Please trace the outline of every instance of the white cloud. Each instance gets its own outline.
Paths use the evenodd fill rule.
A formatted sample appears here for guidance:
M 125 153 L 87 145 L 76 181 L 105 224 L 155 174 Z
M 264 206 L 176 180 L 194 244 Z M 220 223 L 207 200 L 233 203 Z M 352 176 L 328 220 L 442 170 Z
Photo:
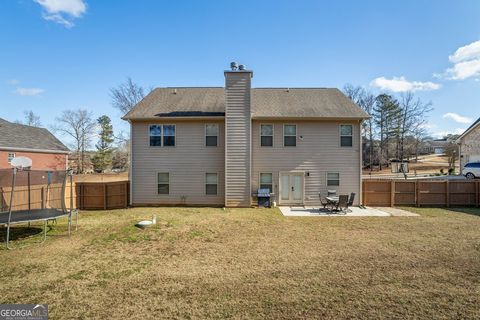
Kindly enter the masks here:
M 379 77 L 371 81 L 370 85 L 381 89 L 390 91 L 395 92 L 419 91 L 422 90 L 435 90 L 439 89 L 442 85 L 431 82 L 408 81 L 405 77 L 393 77 L 392 79 L 388 79 L 384 77 Z
M 12 85 L 17 85 L 21 82 L 19 80 L 15 79 L 11 79 L 7 81 L 7 84 L 14 86 Z
M 462 80 L 474 77 L 480 76 L 480 39 L 467 45 L 461 47 L 456 50 L 453 55 L 449 55 L 449 61 L 454 64 L 452 67 L 447 69 L 443 74 L 434 74 L 435 77 L 445 77 L 452 80 Z
M 453 63 L 457 63 L 473 59 L 478 58 L 480 57 L 480 40 L 459 48 L 458 48 L 453 55 L 449 56 L 449 60 Z
M 87 6 L 84 0 L 33 0 L 37 3 L 42 6 L 45 11 L 42 13 L 42 17 L 46 20 L 55 22 L 63 25 L 68 28 L 74 26 L 73 20 L 76 18 L 80 18 L 86 11 Z
M 445 131 L 431 133 L 434 138 L 443 138 L 449 134 L 457 134 L 459 135 L 463 133 L 466 129 L 462 128 L 456 128 L 456 129 L 449 131 Z
M 44 89 L 36 88 L 26 88 L 18 87 L 17 89 L 16 87 L 15 93 L 21 96 L 36 96 L 41 94 L 46 91 Z
M 474 121 L 472 119 L 468 117 L 462 116 L 456 113 L 450 112 L 443 115 L 444 120 L 445 119 L 451 119 L 458 123 L 467 124 L 468 124 Z

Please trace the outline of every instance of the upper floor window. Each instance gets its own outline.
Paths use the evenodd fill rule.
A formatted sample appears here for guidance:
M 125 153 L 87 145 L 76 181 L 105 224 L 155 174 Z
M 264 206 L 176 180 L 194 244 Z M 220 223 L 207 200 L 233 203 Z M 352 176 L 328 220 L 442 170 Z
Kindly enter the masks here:
M 10 162 L 14 159 L 12 158 L 15 158 L 15 153 L 8 153 L 8 159 L 7 157 L 8 163 L 12 163 Z
M 273 132 L 274 132 L 272 124 L 261 124 L 261 129 L 260 127 L 261 135 L 261 146 L 264 147 L 272 147 L 273 145 Z
M 175 133 L 176 129 L 175 125 L 150 125 L 149 130 L 150 146 L 175 146 Z
M 206 124 L 206 131 L 205 129 L 206 135 L 206 144 L 207 148 L 209 146 L 216 147 L 218 144 L 218 138 L 219 128 L 218 124 Z
M 340 125 L 340 146 L 343 147 L 352 147 L 353 143 L 353 130 L 352 125 Z
M 176 129 L 175 125 L 163 125 L 163 146 L 175 146 L 175 129 Z
M 284 125 L 283 131 L 284 135 L 284 146 L 296 146 L 297 126 L 295 125 Z

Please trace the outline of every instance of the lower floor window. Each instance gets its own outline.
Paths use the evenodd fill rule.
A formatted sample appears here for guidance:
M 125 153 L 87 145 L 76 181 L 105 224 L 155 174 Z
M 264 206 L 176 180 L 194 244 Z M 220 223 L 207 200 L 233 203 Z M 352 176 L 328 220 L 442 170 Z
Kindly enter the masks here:
M 218 177 L 217 173 L 206 173 L 206 194 L 209 195 L 217 195 Z
M 169 173 L 158 173 L 158 194 L 169 194 Z
M 12 158 L 15 158 L 15 153 L 8 153 L 8 163 L 12 163 L 10 162 L 14 159 Z
M 339 173 L 334 173 L 330 172 L 328 173 L 327 174 L 327 186 L 339 186 L 340 180 Z
M 269 189 L 272 194 L 273 191 L 273 174 L 271 173 L 260 173 L 260 189 Z

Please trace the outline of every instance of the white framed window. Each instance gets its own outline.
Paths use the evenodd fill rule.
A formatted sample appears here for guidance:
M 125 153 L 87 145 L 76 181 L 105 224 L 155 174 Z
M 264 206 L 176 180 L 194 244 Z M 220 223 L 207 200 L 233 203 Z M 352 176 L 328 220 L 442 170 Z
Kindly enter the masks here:
M 162 136 L 162 125 L 150 125 L 149 130 L 150 146 L 161 146 Z
M 8 153 L 8 157 L 7 159 L 8 163 L 12 163 L 10 162 L 14 159 L 12 158 L 15 158 L 15 153 Z
M 327 186 L 339 186 L 340 184 L 340 176 L 338 172 L 328 172 L 327 175 Z
M 353 126 L 351 125 L 340 125 L 340 146 L 343 147 L 352 147 L 353 143 Z
M 205 185 L 205 191 L 206 195 L 217 195 L 218 190 L 218 174 L 216 173 L 206 173 L 205 180 L 206 184 Z
M 261 147 L 273 147 L 274 124 L 261 124 L 260 127 L 260 143 Z
M 175 141 L 176 125 L 162 125 L 156 124 L 149 126 L 149 142 L 150 146 L 155 147 L 162 147 L 175 146 Z
M 273 191 L 273 174 L 271 173 L 260 173 L 260 185 L 259 183 L 260 189 L 269 189 L 271 194 Z
M 157 184 L 158 194 L 164 194 L 168 195 L 169 193 L 170 188 L 169 173 L 167 172 L 159 172 L 157 175 Z
M 175 136 L 176 126 L 174 125 L 163 125 L 163 146 L 175 146 Z
M 218 140 L 219 128 L 218 124 L 206 124 L 205 131 L 205 142 L 207 147 L 216 147 L 218 144 Z
M 288 124 L 284 124 L 283 128 L 284 142 L 284 146 L 287 147 L 292 147 L 296 146 L 297 134 L 297 127 L 296 125 Z

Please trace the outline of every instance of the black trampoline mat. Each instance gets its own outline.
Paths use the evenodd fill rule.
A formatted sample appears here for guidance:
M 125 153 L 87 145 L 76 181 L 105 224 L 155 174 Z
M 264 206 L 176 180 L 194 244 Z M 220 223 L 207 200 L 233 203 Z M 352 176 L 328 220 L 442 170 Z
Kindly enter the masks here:
M 11 218 L 11 223 L 18 223 L 39 220 L 45 220 L 52 219 L 70 214 L 58 209 L 33 209 L 31 210 L 26 210 L 12 211 Z M 0 212 L 0 225 L 8 223 L 8 219 L 9 213 L 7 212 Z

